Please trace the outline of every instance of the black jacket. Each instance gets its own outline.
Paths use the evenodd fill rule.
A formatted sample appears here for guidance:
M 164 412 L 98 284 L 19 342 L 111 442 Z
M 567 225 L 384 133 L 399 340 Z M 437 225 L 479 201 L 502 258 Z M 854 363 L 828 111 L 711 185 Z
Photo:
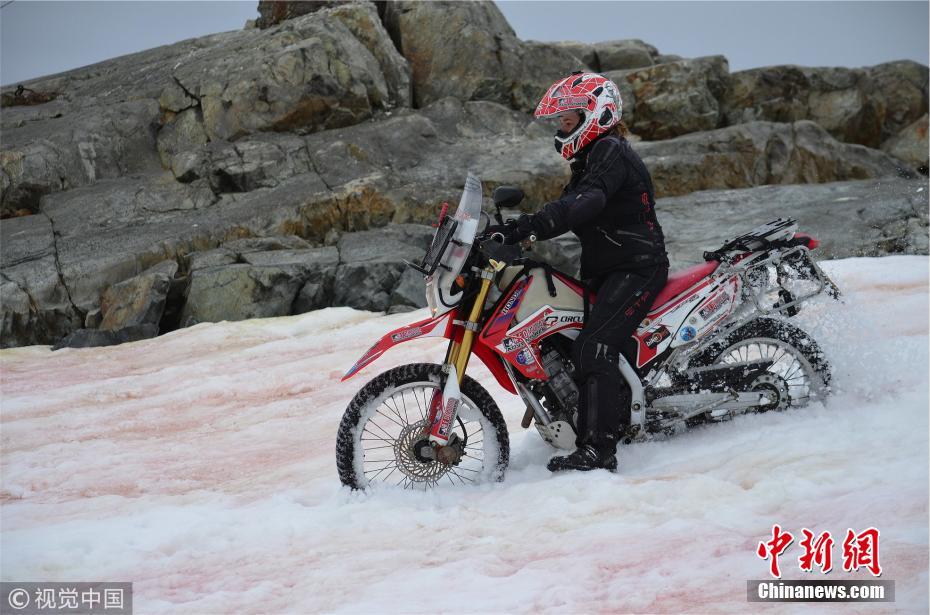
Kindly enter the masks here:
M 640 269 L 668 265 L 663 232 L 656 218 L 654 191 L 650 174 L 627 140 L 614 134 L 607 134 L 596 139 L 577 155 L 571 165 L 572 174 L 559 199 L 546 204 L 541 211 L 529 217 L 528 222 L 539 239 L 553 238 L 571 230 L 579 237 L 582 248 L 581 276 L 584 281 L 593 281 L 613 271 Z

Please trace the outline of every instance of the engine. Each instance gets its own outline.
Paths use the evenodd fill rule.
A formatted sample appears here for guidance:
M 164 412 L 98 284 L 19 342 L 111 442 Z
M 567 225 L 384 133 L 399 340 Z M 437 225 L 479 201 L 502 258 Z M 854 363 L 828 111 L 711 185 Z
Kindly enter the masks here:
M 567 357 L 568 348 L 562 348 L 558 345 L 544 342 L 541 348 L 541 356 L 543 367 L 548 376 L 548 381 L 540 385 L 538 393 L 543 399 L 543 404 L 549 412 L 553 420 L 564 420 L 576 425 L 574 418 L 577 411 L 579 399 L 579 391 L 574 379 L 574 368 L 571 362 Z

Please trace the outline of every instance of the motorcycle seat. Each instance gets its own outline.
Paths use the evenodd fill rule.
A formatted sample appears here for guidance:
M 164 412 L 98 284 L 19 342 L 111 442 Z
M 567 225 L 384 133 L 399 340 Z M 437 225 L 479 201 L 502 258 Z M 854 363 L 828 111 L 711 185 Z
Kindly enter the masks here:
M 657 296 L 651 307 L 650 311 L 660 307 L 684 292 L 695 284 L 715 271 L 720 264 L 719 261 L 712 260 L 704 263 L 671 273 L 664 287 Z

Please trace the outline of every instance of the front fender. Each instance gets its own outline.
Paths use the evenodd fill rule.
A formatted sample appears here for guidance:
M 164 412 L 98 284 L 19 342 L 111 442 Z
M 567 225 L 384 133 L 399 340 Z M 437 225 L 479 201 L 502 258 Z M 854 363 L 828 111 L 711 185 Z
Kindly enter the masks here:
M 344 375 L 340 381 L 345 381 L 353 376 L 363 368 L 377 359 L 388 350 L 398 344 L 414 339 L 428 337 L 450 337 L 452 333 L 453 310 L 439 316 L 419 321 L 391 331 L 378 340 Z
M 429 337 L 440 337 L 461 339 L 462 327 L 455 327 L 453 323 L 454 310 L 444 314 L 413 323 L 389 332 L 377 341 L 344 375 L 340 381 L 344 381 L 354 376 L 365 367 L 373 362 L 395 345 L 415 339 Z M 510 393 L 518 394 L 499 357 L 490 348 L 476 341 L 471 353 L 481 359 L 500 385 Z

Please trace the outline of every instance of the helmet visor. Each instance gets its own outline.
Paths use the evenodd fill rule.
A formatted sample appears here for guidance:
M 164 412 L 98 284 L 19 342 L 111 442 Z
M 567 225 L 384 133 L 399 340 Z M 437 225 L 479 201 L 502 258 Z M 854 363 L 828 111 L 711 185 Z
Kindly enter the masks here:
M 534 116 L 538 118 L 544 118 L 551 117 L 569 110 L 587 110 L 591 102 L 590 96 L 573 94 L 570 88 L 563 83 L 554 84 L 546 94 L 537 106 Z

